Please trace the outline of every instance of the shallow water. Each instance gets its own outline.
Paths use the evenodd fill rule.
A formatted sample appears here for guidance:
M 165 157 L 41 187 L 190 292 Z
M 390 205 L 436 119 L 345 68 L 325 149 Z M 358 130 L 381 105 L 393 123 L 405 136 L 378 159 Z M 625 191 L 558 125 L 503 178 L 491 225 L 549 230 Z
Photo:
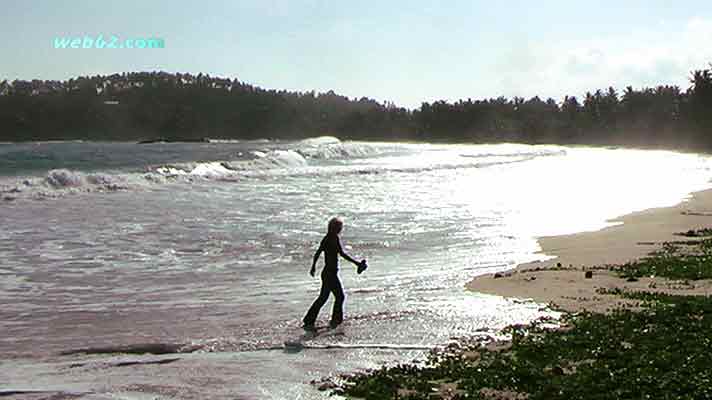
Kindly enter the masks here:
M 297 142 L 250 142 L 183 144 L 45 143 L 0 145 L 0 225 L 0 302 L 0 355 L 0 390 L 67 390 L 86 393 L 85 398 L 250 398 L 319 398 L 325 395 L 308 382 L 335 374 L 423 357 L 426 348 L 446 343 L 453 337 L 489 332 L 550 313 L 537 305 L 466 292 L 463 285 L 475 275 L 508 269 L 521 262 L 542 259 L 534 237 L 603 228 L 608 218 L 641 209 L 675 204 L 690 192 L 709 187 L 711 160 L 705 156 L 657 151 L 616 150 L 515 145 L 444 145 L 342 142 L 330 137 Z M 319 281 L 308 274 L 311 257 L 331 215 L 343 216 L 346 226 L 341 239 L 352 256 L 369 260 L 369 270 L 358 276 L 354 267 L 342 261 L 341 276 L 347 295 L 344 334 L 329 334 L 309 342 L 299 351 L 285 351 L 283 343 L 300 335 L 300 318 L 318 293 Z M 187 353 L 152 356 L 106 355 L 58 355 L 66 350 L 141 344 L 175 344 Z M 120 366 L 125 361 L 151 361 L 176 358 L 175 362 Z M 320 315 L 323 324 L 329 319 L 329 302 Z

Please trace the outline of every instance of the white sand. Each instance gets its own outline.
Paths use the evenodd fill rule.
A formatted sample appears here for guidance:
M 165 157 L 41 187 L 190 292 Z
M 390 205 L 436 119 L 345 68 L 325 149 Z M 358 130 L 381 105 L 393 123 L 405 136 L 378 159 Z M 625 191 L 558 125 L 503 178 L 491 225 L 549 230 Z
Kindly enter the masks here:
M 627 282 L 604 268 L 596 268 L 611 264 L 619 264 L 642 257 L 659 248 L 666 241 L 690 239 L 673 234 L 712 226 L 712 189 L 693 194 L 690 200 L 671 207 L 652 209 L 630 214 L 611 221 L 624 223 L 598 231 L 552 237 L 538 238 L 543 254 L 555 256 L 552 260 L 523 264 L 499 279 L 490 274 L 477 277 L 466 286 L 471 290 L 488 294 L 532 300 L 539 303 L 548 303 L 561 310 L 572 312 L 584 310 L 604 312 L 618 305 L 636 306 L 634 302 L 611 295 L 602 295 L 595 292 L 599 288 L 615 288 L 685 294 L 712 295 L 712 281 L 677 282 L 658 278 L 645 278 L 635 282 Z M 586 280 L 584 270 L 592 270 L 593 277 Z M 563 270 L 551 270 L 558 262 L 563 266 Z

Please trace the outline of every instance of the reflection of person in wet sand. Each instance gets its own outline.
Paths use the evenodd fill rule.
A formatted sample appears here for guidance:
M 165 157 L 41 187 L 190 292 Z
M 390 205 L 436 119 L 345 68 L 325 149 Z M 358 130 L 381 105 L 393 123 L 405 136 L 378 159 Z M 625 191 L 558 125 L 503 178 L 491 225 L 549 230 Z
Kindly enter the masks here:
M 313 330 L 316 319 L 321 308 L 329 298 L 330 293 L 333 293 L 335 297 L 332 316 L 329 327 L 334 328 L 343 322 L 343 305 L 345 298 L 344 292 L 338 276 L 338 257 L 339 255 L 354 264 L 358 267 L 357 271 L 359 274 L 366 269 L 366 260 L 358 262 L 344 252 L 340 242 L 339 236 L 343 227 L 343 222 L 337 218 L 332 218 L 328 224 L 328 231 L 322 240 L 319 247 L 314 256 L 310 273 L 312 277 L 315 275 L 317 261 L 323 251 L 325 255 L 325 265 L 321 273 L 322 284 L 320 294 L 314 302 L 303 319 L 304 329 Z

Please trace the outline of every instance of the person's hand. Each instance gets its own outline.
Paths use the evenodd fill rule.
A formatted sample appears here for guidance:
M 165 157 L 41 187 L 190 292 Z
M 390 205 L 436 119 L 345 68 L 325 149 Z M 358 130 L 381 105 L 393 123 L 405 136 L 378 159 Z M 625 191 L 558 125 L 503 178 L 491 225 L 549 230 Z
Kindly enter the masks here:
M 357 269 L 357 273 L 360 274 L 367 269 L 367 264 L 365 259 L 363 259 L 359 264 Z
M 310 274 L 313 278 L 315 275 L 315 268 L 313 265 L 310 271 Z

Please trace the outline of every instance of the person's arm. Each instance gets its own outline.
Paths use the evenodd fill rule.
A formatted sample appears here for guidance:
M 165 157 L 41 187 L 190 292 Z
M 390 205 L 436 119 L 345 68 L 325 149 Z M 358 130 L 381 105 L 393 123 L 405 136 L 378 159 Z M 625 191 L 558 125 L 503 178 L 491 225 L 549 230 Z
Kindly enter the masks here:
M 344 251 L 342 247 L 339 239 L 337 237 L 337 242 L 338 254 L 342 256 L 345 259 L 358 266 L 360 265 L 360 262 L 359 262 L 355 260 L 346 253 Z
M 320 255 L 323 251 L 323 240 L 318 249 L 315 253 L 313 259 L 312 268 L 311 266 L 310 274 L 313 278 L 314 277 L 316 268 L 316 264 L 320 256 Z

